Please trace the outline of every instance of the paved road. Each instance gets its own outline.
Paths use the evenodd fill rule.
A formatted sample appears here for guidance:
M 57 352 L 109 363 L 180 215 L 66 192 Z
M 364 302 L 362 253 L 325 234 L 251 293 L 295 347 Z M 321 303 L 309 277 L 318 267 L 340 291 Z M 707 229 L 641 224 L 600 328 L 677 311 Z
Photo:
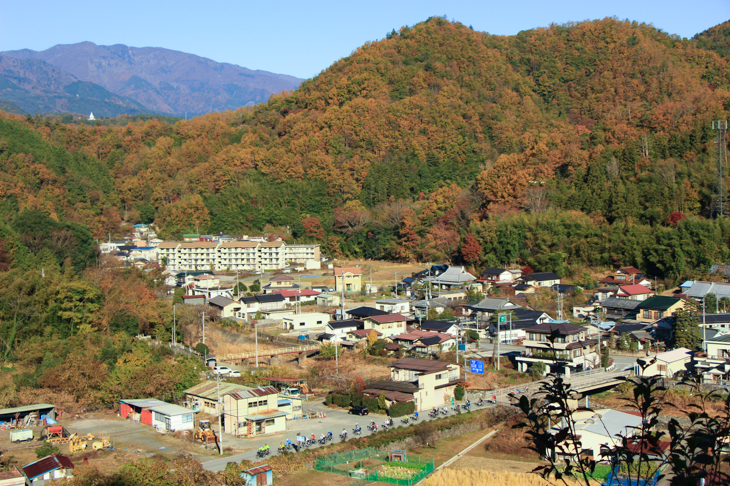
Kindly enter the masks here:
M 284 433 L 268 435 L 260 438 L 244 439 L 237 439 L 237 444 L 244 442 L 251 448 L 243 453 L 232 456 L 217 459 L 213 458 L 200 458 L 204 468 L 210 471 L 222 471 L 228 462 L 239 462 L 245 459 L 252 460 L 257 460 L 256 453 L 260 445 L 269 444 L 272 455 L 276 455 L 279 444 L 289 439 L 296 443 L 295 438 L 298 432 L 302 435 L 309 436 L 314 433 L 318 440 L 320 435 L 332 431 L 334 442 L 340 442 L 339 435 L 344 427 L 347 431 L 348 438 L 352 438 L 354 425 L 358 422 L 363 430 L 362 436 L 372 435 L 367 426 L 371 420 L 375 421 L 380 428 L 387 418 L 384 414 L 373 414 L 366 416 L 359 416 L 349 415 L 345 410 L 330 410 L 323 403 L 310 403 L 305 406 L 305 410 L 312 409 L 326 412 L 327 418 L 287 421 L 287 431 Z M 395 418 L 393 424 L 397 427 L 411 426 L 415 422 L 409 421 L 408 425 L 401 423 L 401 418 Z M 431 420 L 427 412 L 419 413 L 419 422 Z M 224 446 L 230 436 L 224 435 Z M 449 415 L 454 415 L 453 409 L 449 408 Z M 312 447 L 321 447 L 318 442 Z

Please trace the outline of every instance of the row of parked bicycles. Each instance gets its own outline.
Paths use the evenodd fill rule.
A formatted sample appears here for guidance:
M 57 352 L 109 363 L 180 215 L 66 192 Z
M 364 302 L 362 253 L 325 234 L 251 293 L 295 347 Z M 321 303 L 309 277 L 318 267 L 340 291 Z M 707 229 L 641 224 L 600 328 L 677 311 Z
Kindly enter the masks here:
M 279 445 L 278 452 L 281 454 L 288 452 L 299 451 L 317 444 L 323 445 L 333 441 L 333 432 L 328 432 L 317 438 L 314 433 L 310 437 L 299 435 L 295 438 L 295 441 L 287 440 Z M 441 408 L 435 407 L 429 413 L 429 417 L 436 418 L 441 415 L 448 415 L 451 413 L 459 413 L 471 411 L 472 404 L 468 399 L 464 404 Z M 382 431 L 386 431 L 394 427 L 395 423 L 392 418 L 388 418 L 381 426 L 372 421 L 366 427 L 368 431 L 372 434 Z M 411 415 L 401 418 L 400 422 L 405 425 L 419 420 L 419 414 L 416 412 Z M 492 399 L 484 400 L 481 398 L 472 405 L 477 408 L 489 404 L 496 403 L 496 397 L 492 397 Z M 257 455 L 260 458 L 266 457 L 269 453 L 269 445 L 260 446 Z M 361 436 L 363 432 L 362 426 L 356 424 L 352 431 L 353 436 Z M 339 436 L 341 440 L 347 440 L 348 436 L 347 430 L 343 429 Z

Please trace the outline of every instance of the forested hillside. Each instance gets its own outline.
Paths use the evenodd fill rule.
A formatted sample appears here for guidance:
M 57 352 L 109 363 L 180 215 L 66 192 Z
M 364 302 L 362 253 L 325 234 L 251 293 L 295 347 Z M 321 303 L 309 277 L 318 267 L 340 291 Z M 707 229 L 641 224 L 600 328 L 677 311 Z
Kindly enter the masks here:
M 451 260 L 479 266 L 518 262 L 577 276 L 584 265 L 634 264 L 656 277 L 679 278 L 729 258 L 730 222 L 717 218 L 713 195 L 715 140 L 710 120 L 726 119 L 730 103 L 730 64 L 701 38 L 682 40 L 647 25 L 609 19 L 525 31 L 511 37 L 493 36 L 437 17 L 390 33 L 383 41 L 368 43 L 300 87 L 253 108 L 208 115 L 171 124 L 154 120 L 120 126 L 66 125 L 48 120 L 5 116 L 4 124 L 14 129 L 39 132 L 43 140 L 78 158 L 79 174 L 89 181 L 112 181 L 113 189 L 95 182 L 98 204 L 68 198 L 69 180 L 59 181 L 56 190 L 66 197 L 30 186 L 5 199 L 5 208 L 27 207 L 20 195 L 31 193 L 36 208 L 89 224 L 97 237 L 111 231 L 116 215 L 132 223 L 155 221 L 167 237 L 191 230 L 239 233 L 269 229 L 297 239 L 322 242 L 326 253 L 404 260 Z M 0 155 L 2 162 L 21 158 L 22 149 L 13 148 Z M 20 164 L 10 178 L 29 170 Z

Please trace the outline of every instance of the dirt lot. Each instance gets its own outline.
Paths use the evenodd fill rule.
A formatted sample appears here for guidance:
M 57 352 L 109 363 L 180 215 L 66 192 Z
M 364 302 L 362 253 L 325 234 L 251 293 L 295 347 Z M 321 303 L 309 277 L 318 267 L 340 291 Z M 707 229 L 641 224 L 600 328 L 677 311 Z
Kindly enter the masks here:
M 365 260 L 337 260 L 331 263 L 336 267 L 359 267 L 363 269 L 363 283 L 369 283 L 371 276 L 373 284 L 379 287 L 393 285 L 395 274 L 399 281 L 415 272 L 421 271 L 426 268 L 426 264 L 404 264 L 381 261 Z M 312 271 L 305 272 L 302 276 L 307 275 L 307 277 L 302 279 L 302 287 L 308 287 L 315 285 L 325 285 L 329 287 L 334 287 L 335 282 L 332 269 L 323 268 L 322 270 Z M 262 285 L 265 285 L 271 277 L 275 276 L 275 274 L 263 279 Z M 290 274 L 295 280 L 299 278 L 297 274 Z

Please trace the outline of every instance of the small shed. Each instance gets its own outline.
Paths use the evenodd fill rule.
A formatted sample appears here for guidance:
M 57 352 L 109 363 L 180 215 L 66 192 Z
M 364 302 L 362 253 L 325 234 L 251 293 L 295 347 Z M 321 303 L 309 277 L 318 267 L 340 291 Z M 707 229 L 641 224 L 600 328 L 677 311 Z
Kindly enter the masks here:
M 11 423 L 17 426 L 23 426 L 30 425 L 31 422 L 36 421 L 40 422 L 41 419 L 44 415 L 53 418 L 54 414 L 53 413 L 56 405 L 42 403 L 38 404 L 35 404 L 11 408 L 0 410 L 0 422 Z
M 261 466 L 249 469 L 241 473 L 240 476 L 244 481 L 244 486 L 269 486 L 273 485 L 273 475 L 272 468 L 268 465 Z
M 167 403 L 156 399 L 124 399 L 120 401 L 120 416 L 124 418 L 129 418 L 136 422 L 140 422 L 147 425 L 152 425 L 152 413 L 150 409 L 158 406 L 167 405 Z
M 25 476 L 17 467 L 13 465 L 9 470 L 0 472 L 0 486 L 25 486 L 26 482 L 25 480 Z

